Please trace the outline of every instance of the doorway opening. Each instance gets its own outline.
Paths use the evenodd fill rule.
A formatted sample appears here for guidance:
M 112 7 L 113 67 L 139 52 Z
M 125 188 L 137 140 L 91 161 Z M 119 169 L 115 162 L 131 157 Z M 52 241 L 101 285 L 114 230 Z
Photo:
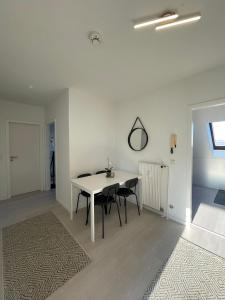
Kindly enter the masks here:
M 55 122 L 53 122 L 48 124 L 49 138 L 48 142 L 49 160 L 49 176 L 50 188 L 51 190 L 55 190 L 56 188 L 56 172 L 55 153 Z
M 192 192 L 192 224 L 217 234 L 225 236 L 225 103 L 197 107 L 199 108 L 192 110 Z

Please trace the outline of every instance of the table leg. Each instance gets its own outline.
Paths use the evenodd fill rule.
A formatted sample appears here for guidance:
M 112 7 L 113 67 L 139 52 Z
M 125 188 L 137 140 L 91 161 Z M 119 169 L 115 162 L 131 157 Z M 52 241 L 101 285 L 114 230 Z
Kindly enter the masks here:
M 74 205 L 73 200 L 73 185 L 71 182 L 71 206 L 70 215 L 70 219 L 73 220 L 74 207 L 73 203 Z
M 94 213 L 94 193 L 91 193 L 91 204 L 90 202 L 91 210 L 91 241 L 94 242 L 95 242 L 95 228 Z
M 138 191 L 138 196 L 140 208 L 142 211 L 143 209 L 142 194 L 142 182 L 143 181 L 139 180 Z

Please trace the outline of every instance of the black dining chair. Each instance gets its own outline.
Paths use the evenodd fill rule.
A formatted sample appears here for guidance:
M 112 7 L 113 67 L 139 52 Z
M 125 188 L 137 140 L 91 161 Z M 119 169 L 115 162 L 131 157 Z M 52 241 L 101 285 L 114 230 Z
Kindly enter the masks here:
M 82 196 L 86 198 L 87 213 L 88 215 L 88 206 L 89 202 L 90 194 L 86 192 L 81 190 L 78 195 L 77 203 L 76 208 L 76 215 L 78 211 L 79 202 L 80 200 L 80 196 Z M 83 173 L 85 174 L 81 174 L 77 176 L 77 178 L 81 178 L 90 176 L 93 174 L 89 173 Z
M 101 171 L 97 171 L 96 174 L 96 175 L 106 173 L 106 170 L 99 170 Z
M 125 223 L 127 223 L 127 197 L 134 195 L 135 196 L 137 205 L 138 213 L 140 216 L 140 208 L 138 198 L 136 193 L 136 189 L 138 182 L 138 178 L 134 178 L 134 179 L 129 180 L 125 182 L 125 187 L 119 188 L 117 195 L 119 196 L 119 200 L 121 196 L 122 197 L 124 198 L 125 216 Z M 110 214 L 110 209 L 109 212 Z M 110 208 L 111 210 L 111 207 Z
M 106 170 L 99 170 L 101 171 L 97 171 L 96 174 L 96 175 L 101 174 L 105 174 L 106 172 Z M 105 205 L 105 212 L 107 215 L 107 205 Z
M 99 174 L 107 173 L 107 171 L 105 170 L 99 170 L 101 171 L 97 171 L 96 174 L 96 175 Z M 107 206 L 105 206 L 105 211 L 107 215 Z M 121 202 L 119 197 L 119 203 L 121 207 Z
M 95 196 L 94 205 L 97 206 L 101 206 L 102 214 L 102 238 L 104 238 L 104 207 L 109 205 L 108 204 L 116 203 L 118 215 L 119 218 L 120 226 L 122 226 L 121 218 L 120 213 L 119 206 L 117 200 L 117 193 L 119 189 L 119 184 L 114 184 L 103 189 L 103 191 Z M 87 217 L 86 224 L 88 224 L 89 213 L 90 209 L 90 203 L 88 207 L 88 212 Z

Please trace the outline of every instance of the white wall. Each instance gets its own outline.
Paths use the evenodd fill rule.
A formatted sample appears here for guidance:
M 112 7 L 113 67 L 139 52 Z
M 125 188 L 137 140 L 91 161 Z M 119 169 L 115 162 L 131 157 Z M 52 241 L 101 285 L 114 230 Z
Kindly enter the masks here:
M 106 167 L 107 167 L 107 158 L 109 157 L 113 164 L 115 160 L 115 150 L 114 152 L 115 144 L 115 121 L 113 108 L 113 104 L 102 99 L 97 98 L 75 88 L 71 88 L 69 92 L 70 96 L 69 106 L 70 150 L 70 171 L 71 177 L 77 176 L 80 173 L 90 172 L 93 173 Z
M 138 171 L 138 161 L 142 160 L 164 162 L 170 166 L 169 197 L 169 204 L 173 204 L 174 208 L 169 210 L 170 217 L 182 222 L 190 218 L 190 196 L 188 188 L 188 170 L 189 166 L 187 161 L 188 155 L 189 115 L 189 105 L 219 98 L 225 98 L 225 68 L 224 66 L 197 75 L 185 80 L 177 82 L 145 96 L 140 96 L 135 102 L 128 99 L 122 103 L 115 104 L 116 116 L 116 136 L 117 164 L 120 168 L 134 171 Z M 137 115 L 140 117 L 149 135 L 149 144 L 142 152 L 133 152 L 128 146 L 127 141 L 127 136 Z M 177 144 L 177 148 L 174 155 L 170 155 L 169 140 L 171 133 L 176 133 L 178 138 Z M 171 164 L 169 159 L 175 159 L 175 164 Z
M 218 189 L 225 189 L 225 151 L 217 150 L 213 150 L 209 128 L 209 123 L 215 121 L 225 121 L 225 106 L 224 106 L 211 107 L 213 108 L 200 109 L 193 112 L 193 123 L 194 127 L 193 144 L 193 183 L 197 185 Z
M 44 111 L 43 107 L 24 104 L 19 103 L 0 100 L 0 200 L 8 198 L 10 194 L 8 183 L 8 178 L 9 174 L 8 169 L 8 163 L 7 150 L 8 146 L 7 135 L 7 121 L 39 123 L 41 126 L 41 154 L 42 160 L 41 158 L 42 174 L 42 184 L 44 184 L 44 123 Z
M 94 173 L 107 167 L 107 158 L 109 158 L 115 166 L 115 122 L 113 104 L 102 99 L 96 97 L 76 88 L 71 88 L 69 91 L 69 116 L 70 146 L 70 176 L 75 178 L 79 174 L 88 172 Z M 86 206 L 86 201 L 80 201 L 79 208 Z M 74 197 L 76 203 L 77 190 L 74 190 Z
M 46 111 L 46 123 L 49 123 L 55 121 L 56 134 L 55 138 L 56 142 L 56 151 L 55 155 L 56 167 L 56 198 L 68 211 L 70 208 L 70 172 L 69 141 L 69 93 L 68 88 L 53 102 L 47 106 Z M 47 152 L 47 146 L 46 149 Z

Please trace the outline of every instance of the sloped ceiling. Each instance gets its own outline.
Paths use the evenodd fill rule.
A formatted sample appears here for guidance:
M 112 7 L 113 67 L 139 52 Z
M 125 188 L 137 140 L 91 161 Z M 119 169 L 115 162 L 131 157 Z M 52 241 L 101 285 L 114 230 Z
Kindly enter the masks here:
M 219 0 L 148 0 L 40 0 L 0 0 L 0 97 L 6 99 L 34 104 L 43 104 L 52 99 L 63 89 L 72 86 L 76 86 L 96 95 L 115 101 L 131 99 L 171 82 L 225 63 L 225 0 Z M 138 31 L 134 31 L 132 27 L 132 19 L 160 13 L 168 9 L 174 9 L 180 14 L 199 12 L 203 15 L 200 22 L 156 33 L 153 28 Z M 98 47 L 93 47 L 86 38 L 89 30 L 97 30 L 103 35 L 103 44 Z M 29 89 L 30 84 L 33 88 Z

